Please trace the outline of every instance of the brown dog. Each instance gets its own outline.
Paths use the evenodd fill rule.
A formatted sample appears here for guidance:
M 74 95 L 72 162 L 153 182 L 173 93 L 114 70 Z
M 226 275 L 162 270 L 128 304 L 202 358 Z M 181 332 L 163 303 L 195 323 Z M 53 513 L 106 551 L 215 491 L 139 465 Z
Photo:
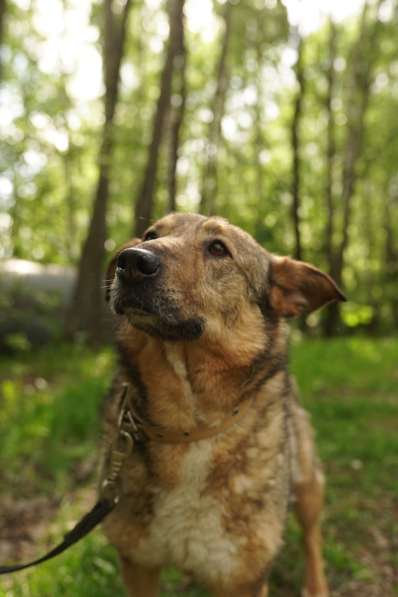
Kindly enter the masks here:
M 111 262 L 108 274 L 108 300 L 119 318 L 118 341 L 122 364 L 106 407 L 106 436 L 115 436 L 122 383 L 127 383 L 137 419 L 142 425 L 134 451 L 122 469 L 121 501 L 105 523 L 105 533 L 118 550 L 129 595 L 148 597 L 158 595 L 161 566 L 173 564 L 191 573 L 217 596 L 242 597 L 267 595 L 267 577 L 272 563 L 281 546 L 290 492 L 295 496 L 298 518 L 303 527 L 306 556 L 305 596 L 326 597 L 329 593 L 323 569 L 319 521 L 323 498 L 323 477 L 314 449 L 310 423 L 295 399 L 294 384 L 287 371 L 287 338 L 286 319 L 344 298 L 330 277 L 308 264 L 274 256 L 262 249 L 247 233 L 219 218 L 188 214 L 170 214 L 151 227 L 142 239 L 127 243 Z

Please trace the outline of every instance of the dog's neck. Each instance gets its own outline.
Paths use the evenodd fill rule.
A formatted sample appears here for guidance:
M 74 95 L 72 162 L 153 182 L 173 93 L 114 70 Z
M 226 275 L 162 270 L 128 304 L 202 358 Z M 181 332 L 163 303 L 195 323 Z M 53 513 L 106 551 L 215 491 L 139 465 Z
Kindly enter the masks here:
M 220 335 L 221 341 L 207 338 L 191 342 L 167 341 L 133 329 L 128 324 L 120 329 L 119 340 L 123 356 L 123 368 L 129 382 L 140 385 L 145 394 L 141 401 L 144 409 L 144 416 L 154 423 L 170 429 L 190 431 L 198 425 L 217 425 L 244 399 L 246 394 L 256 388 L 269 371 L 270 375 L 280 367 L 279 356 L 285 354 L 285 335 L 282 329 L 273 332 L 265 343 L 267 336 L 262 329 L 258 336 L 243 337 L 244 333 L 231 335 L 226 334 Z

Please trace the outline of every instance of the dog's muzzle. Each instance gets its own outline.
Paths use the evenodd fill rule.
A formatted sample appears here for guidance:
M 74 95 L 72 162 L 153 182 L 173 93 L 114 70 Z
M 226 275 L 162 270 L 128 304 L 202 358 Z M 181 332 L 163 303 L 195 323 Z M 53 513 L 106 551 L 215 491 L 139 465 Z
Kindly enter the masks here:
M 118 255 L 116 266 L 116 282 L 113 286 L 111 304 L 115 313 L 126 316 L 130 324 L 152 335 L 160 336 L 169 340 L 193 340 L 198 338 L 202 335 L 204 328 L 204 321 L 202 317 L 183 315 L 172 291 L 168 291 L 165 279 L 166 268 L 158 254 L 143 248 L 127 248 Z
M 117 258 L 116 267 L 116 284 L 111 301 L 114 311 L 118 314 L 122 314 L 128 312 L 125 310 L 137 310 L 144 314 L 156 314 L 158 310 L 155 305 L 160 280 L 161 264 L 161 260 L 160 256 L 153 252 L 146 249 L 138 248 L 127 248 L 122 251 Z
M 117 260 L 116 274 L 121 281 L 126 281 L 156 276 L 160 272 L 161 264 L 160 257 L 154 253 L 145 249 L 135 248 L 127 248 L 120 253 Z

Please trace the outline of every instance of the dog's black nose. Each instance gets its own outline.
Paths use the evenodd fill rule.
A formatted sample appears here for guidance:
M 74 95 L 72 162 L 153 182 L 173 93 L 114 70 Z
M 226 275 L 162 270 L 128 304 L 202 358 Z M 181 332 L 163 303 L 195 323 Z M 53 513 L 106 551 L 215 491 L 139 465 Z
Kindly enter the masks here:
M 119 276 L 124 277 L 137 275 L 142 276 L 153 276 L 158 273 L 160 266 L 160 260 L 159 256 L 145 249 L 133 248 L 127 248 L 120 253 L 117 260 L 117 272 Z

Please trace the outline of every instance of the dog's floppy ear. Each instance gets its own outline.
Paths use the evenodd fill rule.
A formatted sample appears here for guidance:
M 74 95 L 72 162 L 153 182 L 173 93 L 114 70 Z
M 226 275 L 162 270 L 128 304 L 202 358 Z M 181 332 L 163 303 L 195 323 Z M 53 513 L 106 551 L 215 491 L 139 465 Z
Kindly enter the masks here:
M 338 301 L 345 301 L 346 299 L 331 277 L 310 264 L 292 259 L 288 257 L 280 257 L 272 256 L 270 268 L 270 304 L 280 316 L 287 317 L 294 317 L 305 313 L 309 313 L 331 302 Z
M 110 293 L 111 287 L 115 274 L 117 264 L 117 260 L 120 254 L 124 249 L 136 246 L 142 242 L 142 239 L 136 238 L 129 241 L 120 247 L 112 258 L 107 267 L 105 275 L 105 284 L 104 282 L 105 289 L 105 299 L 108 303 L 110 299 Z

